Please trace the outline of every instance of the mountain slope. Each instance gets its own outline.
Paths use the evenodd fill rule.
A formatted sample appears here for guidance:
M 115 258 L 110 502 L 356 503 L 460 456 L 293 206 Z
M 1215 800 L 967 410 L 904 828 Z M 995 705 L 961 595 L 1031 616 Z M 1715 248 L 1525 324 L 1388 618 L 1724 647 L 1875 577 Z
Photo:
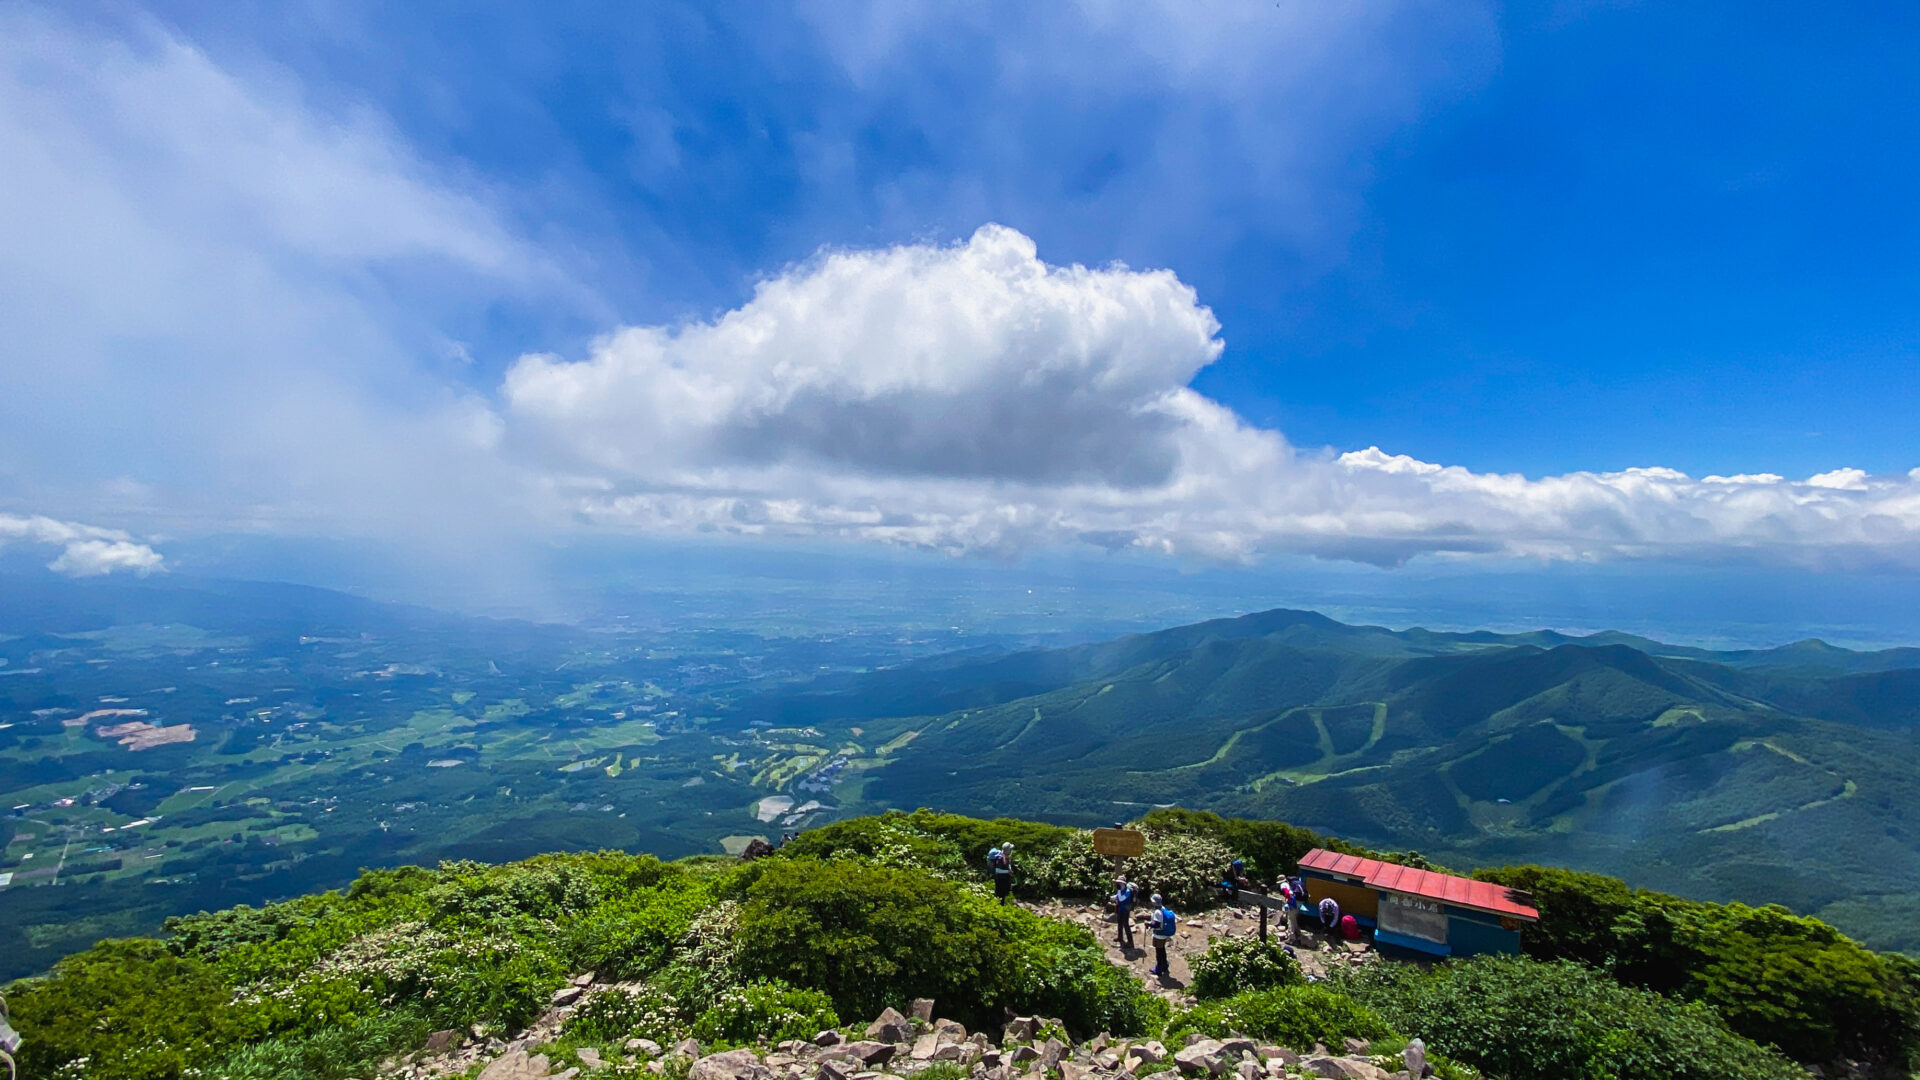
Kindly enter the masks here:
M 1379 845 L 1416 848 L 1466 864 L 1542 857 L 1615 873 L 1631 870 L 1677 891 L 1763 902 L 1790 897 L 1882 945 L 1920 949 L 1899 883 L 1920 877 L 1920 840 L 1903 807 L 1920 805 L 1920 669 L 1861 670 L 1905 662 L 1904 652 L 1845 654 L 1822 667 L 1757 661 L 1810 655 L 1800 647 L 1732 655 L 1742 666 L 1685 656 L 1656 656 L 1614 635 L 1554 643 L 1555 635 L 1523 635 L 1527 640 L 1353 627 L 1296 612 L 1275 612 L 1072 649 L 893 669 L 888 718 L 872 700 L 859 717 L 869 737 L 893 740 L 899 748 L 864 780 L 858 801 L 871 807 L 936 805 L 977 813 L 1033 815 L 1090 824 L 1126 817 L 1148 805 L 1173 804 L 1279 818 Z M 931 714 L 953 694 L 941 680 L 1018 667 L 1033 678 L 1097 675 L 1019 697 L 991 700 L 1015 681 L 973 680 L 976 702 Z M 862 676 L 813 701 L 830 717 L 834 695 L 853 693 Z

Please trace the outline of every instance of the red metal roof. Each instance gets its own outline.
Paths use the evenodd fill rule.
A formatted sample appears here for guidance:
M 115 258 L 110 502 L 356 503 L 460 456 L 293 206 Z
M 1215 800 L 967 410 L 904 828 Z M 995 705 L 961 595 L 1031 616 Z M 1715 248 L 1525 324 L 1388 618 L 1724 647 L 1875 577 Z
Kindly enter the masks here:
M 1298 861 L 1301 868 L 1359 878 L 1369 887 L 1531 921 L 1538 920 L 1538 910 L 1521 900 L 1525 894 L 1501 885 L 1418 869 L 1315 848 Z

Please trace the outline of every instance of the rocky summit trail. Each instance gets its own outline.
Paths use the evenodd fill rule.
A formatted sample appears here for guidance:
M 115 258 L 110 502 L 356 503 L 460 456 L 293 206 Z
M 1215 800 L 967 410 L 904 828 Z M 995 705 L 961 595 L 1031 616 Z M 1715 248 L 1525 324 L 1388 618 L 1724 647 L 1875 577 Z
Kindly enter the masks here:
M 1043 1080 L 1056 1071 L 1060 1080 L 1124 1080 L 1163 1072 L 1187 1080 L 1303 1080 L 1308 1077 L 1366 1080 L 1412 1079 L 1398 1056 L 1370 1054 L 1367 1043 L 1354 1039 L 1336 1050 L 1318 1045 L 1304 1052 L 1244 1039 L 1213 1040 L 1192 1034 L 1183 1046 L 1171 1050 L 1153 1038 L 1116 1039 L 1103 1034 L 1082 1042 L 1071 1042 L 1061 1021 L 1035 1017 L 1010 1017 L 996 1038 L 934 1015 L 934 1001 L 913 1001 L 910 1016 L 888 1008 L 855 1038 L 842 1031 L 823 1031 L 810 1041 L 789 1040 L 767 1049 L 740 1048 L 709 1054 L 691 1038 L 665 1048 L 649 1039 L 627 1038 L 619 1058 L 607 1058 L 590 1046 L 572 1051 L 581 1064 L 560 1066 L 548 1047 L 561 1037 L 566 1022 L 592 995 L 631 986 L 598 982 L 587 972 L 555 992 L 548 1012 L 511 1039 L 448 1030 L 435 1033 L 418 1055 L 389 1062 L 379 1075 L 397 1080 L 432 1080 L 477 1074 L 478 1080 L 574 1080 L 602 1073 L 610 1077 L 646 1074 L 694 1080 L 907 1080 L 937 1064 L 966 1069 L 971 1080 Z M 1117 946 L 1112 912 L 1098 904 L 1021 904 L 1035 914 L 1085 926 L 1106 944 L 1108 958 L 1176 1005 L 1191 1004 L 1189 957 L 1205 952 L 1213 938 L 1258 935 L 1258 909 L 1225 907 L 1186 918 L 1168 950 L 1170 976 L 1154 976 L 1150 932 L 1139 914 L 1133 949 Z M 1304 973 L 1317 978 L 1331 965 L 1369 963 L 1376 955 L 1359 943 L 1334 942 L 1303 929 L 1296 952 Z M 1276 940 L 1285 934 L 1278 919 L 1269 928 Z
M 939 1064 L 948 1078 L 956 1065 L 976 1080 L 1040 1080 L 1055 1072 L 1061 1080 L 1123 1080 L 1165 1072 L 1186 1080 L 1303 1080 L 1310 1077 L 1351 1080 L 1414 1080 L 1398 1056 L 1372 1054 L 1366 1042 L 1352 1039 L 1337 1050 L 1318 1045 L 1305 1053 L 1243 1039 L 1210 1039 L 1195 1035 L 1173 1050 L 1154 1039 L 1114 1039 L 1102 1034 L 1081 1042 L 1068 1041 L 1060 1021 L 1036 1017 L 1010 1017 L 996 1039 L 935 1016 L 932 1000 L 914 1001 L 910 1017 L 889 1008 L 864 1029 L 864 1039 L 830 1029 L 807 1041 L 789 1040 L 767 1049 L 741 1048 L 708 1054 L 692 1039 L 664 1048 L 646 1039 L 629 1039 L 619 1060 L 606 1060 L 591 1047 L 574 1051 L 582 1063 L 554 1071 L 552 1056 L 534 1049 L 556 1034 L 573 1004 L 559 1006 L 513 1041 L 476 1040 L 465 1046 L 458 1032 L 437 1032 L 422 1055 L 383 1074 L 415 1080 L 471 1074 L 483 1061 L 477 1080 L 571 1080 L 605 1070 L 629 1076 L 641 1073 L 698 1080 L 905 1080 Z

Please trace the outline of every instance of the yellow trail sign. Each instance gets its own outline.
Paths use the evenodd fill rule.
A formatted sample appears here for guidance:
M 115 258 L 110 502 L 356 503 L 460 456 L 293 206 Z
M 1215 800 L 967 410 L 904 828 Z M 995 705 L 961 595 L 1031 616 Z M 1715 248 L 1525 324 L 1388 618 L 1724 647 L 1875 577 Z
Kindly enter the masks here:
M 1093 830 L 1092 843 L 1094 852 L 1100 855 L 1120 857 L 1138 857 L 1144 854 L 1145 836 L 1142 832 L 1130 829 L 1101 828 Z

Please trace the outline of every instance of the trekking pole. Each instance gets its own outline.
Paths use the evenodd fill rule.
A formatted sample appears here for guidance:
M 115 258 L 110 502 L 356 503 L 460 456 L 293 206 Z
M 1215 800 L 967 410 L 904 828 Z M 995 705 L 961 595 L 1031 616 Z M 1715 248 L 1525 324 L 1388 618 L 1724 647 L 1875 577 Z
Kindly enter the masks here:
M 18 1072 L 13 1056 L 21 1044 L 21 1038 L 17 1031 L 11 1026 L 9 1013 L 3 996 L 0 996 L 0 1060 L 4 1060 L 9 1070 L 10 1080 L 18 1080 Z

